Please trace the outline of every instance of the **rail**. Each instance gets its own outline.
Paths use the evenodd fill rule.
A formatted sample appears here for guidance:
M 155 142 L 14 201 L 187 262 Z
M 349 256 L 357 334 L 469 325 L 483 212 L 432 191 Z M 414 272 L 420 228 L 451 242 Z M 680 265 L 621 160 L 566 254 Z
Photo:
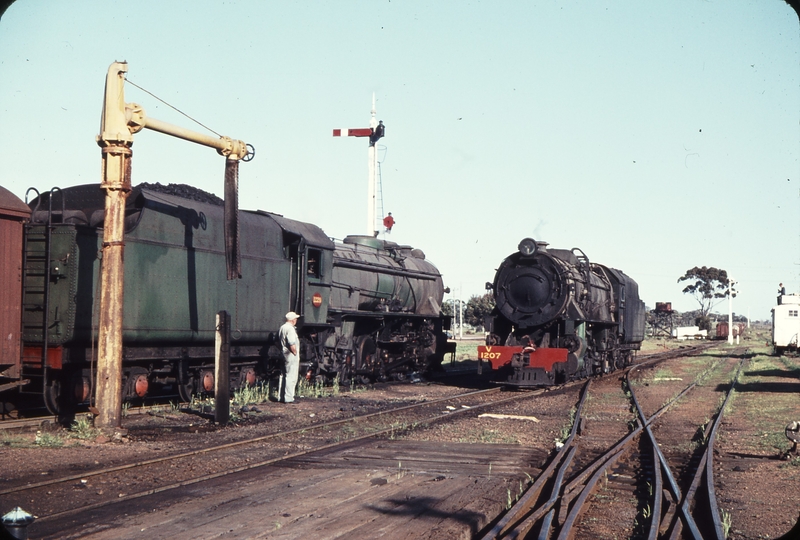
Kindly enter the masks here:
M 658 447 L 650 425 L 697 385 L 696 381 L 686 387 L 650 417 L 646 418 L 628 380 L 630 373 L 637 369 L 681 355 L 696 354 L 709 347 L 701 346 L 686 350 L 675 350 L 650 356 L 645 361 L 625 369 L 626 383 L 631 392 L 631 400 L 639 414 L 636 426 L 631 432 L 584 468 L 574 473 L 568 484 L 564 485 L 564 479 L 569 473 L 578 451 L 578 441 L 576 437 L 584 421 L 583 410 L 590 383 L 586 384 L 578 402 L 571 432 L 564 444 L 553 456 L 548 465 L 520 499 L 482 538 L 488 540 L 507 538 L 524 538 L 538 528 L 538 537 L 544 539 L 555 537 L 561 540 L 573 538 L 576 520 L 585 509 L 587 500 L 597 483 L 622 456 L 642 433 L 647 433 L 658 471 L 654 471 L 655 488 L 650 502 L 653 516 L 661 516 L 662 511 L 663 481 L 660 471 L 667 477 L 670 492 L 676 500 L 681 500 L 680 490 L 665 457 Z M 662 522 L 658 519 L 653 519 L 648 532 L 648 539 L 657 539 Z M 680 514 L 689 523 L 693 524 L 694 520 L 686 508 Z M 543 500 L 544 489 L 549 486 L 549 495 Z M 556 508 L 560 508 L 560 516 L 556 516 Z
M 380 436 L 395 435 L 400 431 L 434 423 L 505 403 L 537 395 L 541 392 L 515 393 L 509 396 L 499 388 L 490 388 L 353 417 L 315 424 L 253 438 L 166 456 L 89 471 L 45 481 L 11 487 L 0 491 L 0 495 L 7 499 L 9 494 L 24 499 L 46 498 L 52 511 L 33 510 L 40 516 L 37 522 L 60 519 L 80 512 L 128 501 L 296 458 L 301 456 Z M 166 465 L 172 479 L 183 466 L 184 478 L 166 485 L 154 480 L 154 486 L 135 493 L 112 495 L 117 492 L 108 484 L 127 486 L 125 474 L 129 474 L 131 482 L 141 484 L 147 466 Z M 91 477 L 96 484 L 105 483 L 105 495 L 95 502 L 90 500 L 76 501 L 72 497 L 52 495 L 60 490 L 70 491 L 74 482 L 87 483 Z M 361 426 L 362 435 L 353 435 L 357 430 L 350 429 L 345 436 L 332 442 L 325 442 L 331 438 L 329 431 L 332 427 L 385 418 L 384 426 Z M 488 400 L 465 408 L 441 412 L 441 403 L 479 397 Z M 406 425 L 397 427 L 398 414 L 410 412 L 421 415 Z M 264 460 L 241 464 L 241 456 L 249 452 L 253 454 L 265 452 Z M 214 465 L 208 475 L 197 472 L 213 458 Z M 308 436 L 316 432 L 321 440 L 309 445 Z M 302 438 L 304 449 L 290 451 L 297 446 L 297 438 Z M 428 414 L 431 407 L 438 411 L 434 414 Z M 270 447 L 262 446 L 269 441 Z M 198 458 L 207 460 L 198 462 Z

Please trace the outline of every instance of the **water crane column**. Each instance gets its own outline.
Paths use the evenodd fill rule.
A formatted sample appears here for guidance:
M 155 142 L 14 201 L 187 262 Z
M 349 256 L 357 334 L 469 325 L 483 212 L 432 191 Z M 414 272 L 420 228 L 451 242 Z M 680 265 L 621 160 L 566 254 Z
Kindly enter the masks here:
M 226 252 L 228 263 L 228 279 L 236 279 L 241 276 L 240 261 L 238 251 L 238 207 L 230 203 L 227 193 L 234 192 L 238 178 L 238 160 L 250 161 L 254 155 L 254 148 L 242 141 L 224 137 L 215 138 L 147 117 L 142 107 L 134 103 L 126 104 L 124 98 L 124 80 L 128 70 L 126 62 L 115 62 L 108 68 L 100 132 L 96 141 L 101 148 L 103 162 L 101 187 L 106 193 L 100 289 L 100 304 L 96 403 L 98 414 L 95 423 L 98 428 L 113 429 L 121 426 L 122 382 L 122 348 L 124 273 L 124 223 L 126 199 L 131 190 L 131 166 L 133 135 L 146 128 L 217 149 L 218 153 L 226 158 L 226 217 Z M 232 190 L 227 183 L 234 183 Z

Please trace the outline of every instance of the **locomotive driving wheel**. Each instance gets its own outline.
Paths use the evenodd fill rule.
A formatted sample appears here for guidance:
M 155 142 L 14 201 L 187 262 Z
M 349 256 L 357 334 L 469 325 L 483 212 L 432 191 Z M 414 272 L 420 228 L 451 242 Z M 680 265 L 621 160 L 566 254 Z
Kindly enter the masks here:
M 356 361 L 352 371 L 352 376 L 361 371 L 375 372 L 376 368 L 377 350 L 377 346 L 372 337 L 367 335 L 359 337 L 356 342 Z
M 339 383 L 344 384 L 349 382 L 352 376 L 353 371 L 352 366 L 354 356 L 352 353 L 348 352 L 343 358 L 339 366 L 338 373 Z

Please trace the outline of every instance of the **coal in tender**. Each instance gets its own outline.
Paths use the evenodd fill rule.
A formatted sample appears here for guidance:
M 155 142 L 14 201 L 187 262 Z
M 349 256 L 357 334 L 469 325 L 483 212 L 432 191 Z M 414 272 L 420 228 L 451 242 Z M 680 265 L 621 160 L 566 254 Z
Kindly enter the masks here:
M 213 194 L 192 186 L 184 184 L 175 184 L 171 183 L 165 186 L 157 182 L 158 183 L 140 183 L 137 188 L 175 196 L 199 202 L 220 206 L 224 206 L 224 200 Z

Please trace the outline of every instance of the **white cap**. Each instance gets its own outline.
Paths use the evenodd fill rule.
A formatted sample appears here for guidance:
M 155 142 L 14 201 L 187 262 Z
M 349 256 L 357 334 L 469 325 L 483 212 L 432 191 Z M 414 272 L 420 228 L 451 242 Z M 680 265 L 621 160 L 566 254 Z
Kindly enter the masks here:
M 298 316 L 295 312 L 289 311 L 285 316 L 286 320 L 289 321 L 294 320 L 299 318 L 299 314 Z

